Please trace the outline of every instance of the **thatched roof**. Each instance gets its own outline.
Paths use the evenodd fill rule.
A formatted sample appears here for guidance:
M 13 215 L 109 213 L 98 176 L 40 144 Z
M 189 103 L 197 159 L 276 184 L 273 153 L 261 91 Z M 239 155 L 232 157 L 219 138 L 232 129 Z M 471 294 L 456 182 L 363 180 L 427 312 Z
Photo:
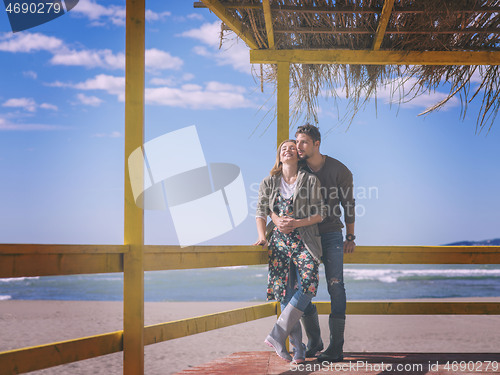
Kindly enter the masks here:
M 402 102 L 426 92 L 434 90 L 445 81 L 450 84 L 449 97 L 460 96 L 464 116 L 471 99 L 479 100 L 481 104 L 477 119 L 477 126 L 479 130 L 492 125 L 500 105 L 500 74 L 498 65 L 500 53 L 500 0 L 277 0 L 204 0 L 203 3 L 216 13 L 225 23 L 223 29 L 232 29 L 254 50 L 324 50 L 394 51 L 400 53 L 414 51 L 456 51 L 457 62 L 462 64 L 460 52 L 472 52 L 474 65 L 417 65 L 410 59 L 399 65 L 340 64 L 301 64 L 292 62 L 291 71 L 292 98 L 296 113 L 304 112 L 309 120 L 316 121 L 317 96 L 326 92 L 334 97 L 343 96 L 349 99 L 348 120 L 383 86 L 389 85 L 396 101 Z M 262 79 L 275 83 L 276 67 L 270 63 L 262 72 Z M 445 104 L 445 100 L 428 109 L 435 110 Z M 482 65 L 491 60 L 492 55 L 495 61 L 493 65 Z M 487 60 L 483 60 L 485 51 L 490 53 Z

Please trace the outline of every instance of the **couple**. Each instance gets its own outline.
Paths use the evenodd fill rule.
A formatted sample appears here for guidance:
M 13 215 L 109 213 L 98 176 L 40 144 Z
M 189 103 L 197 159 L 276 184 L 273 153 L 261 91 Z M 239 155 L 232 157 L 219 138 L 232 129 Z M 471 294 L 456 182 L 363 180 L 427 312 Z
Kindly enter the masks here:
M 321 137 L 318 127 L 308 124 L 298 128 L 295 140 L 285 140 L 278 148 L 276 162 L 270 173 L 260 185 L 256 217 L 258 239 L 255 245 L 269 246 L 268 300 L 276 299 L 280 302 L 282 313 L 264 342 L 274 348 L 277 354 L 286 361 L 304 362 L 306 357 L 316 356 L 323 349 L 316 307 L 311 302 L 317 291 L 319 280 L 318 268 L 321 258 L 324 264 L 328 290 L 331 298 L 331 313 L 329 317 L 330 346 L 317 357 L 319 361 L 339 362 L 343 360 L 343 350 L 345 319 L 346 297 L 343 281 L 343 252 L 350 253 L 355 249 L 353 181 L 351 172 L 340 162 L 319 152 Z M 344 243 L 343 239 L 340 205 L 343 209 L 347 235 Z M 301 318 L 308 338 L 307 348 L 302 342 Z M 288 336 L 293 349 L 293 357 L 287 351 L 285 342 Z M 271 216 L 271 222 L 266 226 L 267 216 Z

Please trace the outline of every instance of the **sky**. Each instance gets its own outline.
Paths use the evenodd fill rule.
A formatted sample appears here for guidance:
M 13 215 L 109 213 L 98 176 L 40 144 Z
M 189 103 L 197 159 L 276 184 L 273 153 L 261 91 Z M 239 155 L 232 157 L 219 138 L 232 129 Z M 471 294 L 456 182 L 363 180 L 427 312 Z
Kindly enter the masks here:
M 0 243 L 123 244 L 124 148 L 124 125 L 125 1 L 80 0 L 77 6 L 62 17 L 24 31 L 12 33 L 4 8 L 0 10 L 0 236 Z M 344 113 L 346 103 L 340 99 L 337 109 L 332 100 L 319 100 L 319 126 L 324 135 L 320 151 L 342 161 L 353 172 L 357 207 L 356 232 L 358 245 L 438 245 L 465 240 L 482 240 L 500 237 L 499 221 L 500 217 L 500 126 L 497 119 L 490 132 L 475 133 L 478 103 L 472 102 L 463 121 L 459 100 L 453 99 L 440 111 L 424 116 L 417 115 L 445 95 L 447 89 L 444 85 L 435 92 L 399 106 L 390 103 L 388 96 L 381 93 L 376 108 L 373 99 L 354 119 L 351 125 L 339 122 L 338 112 Z M 232 163 L 240 168 L 247 196 L 248 216 L 237 228 L 201 244 L 250 245 L 257 237 L 254 216 L 258 185 L 274 164 L 276 144 L 276 121 L 272 115 L 276 99 L 271 86 L 265 86 L 263 92 L 249 62 L 248 48 L 234 37 L 219 47 L 220 20 L 207 9 L 194 9 L 192 1 L 148 1 L 146 32 L 145 142 L 195 124 L 206 161 L 212 163 Z M 145 243 L 178 245 L 170 211 L 149 211 L 145 212 Z M 192 150 L 169 152 L 166 162 L 173 163 L 192 157 Z M 296 123 L 290 132 L 292 136 L 300 123 Z

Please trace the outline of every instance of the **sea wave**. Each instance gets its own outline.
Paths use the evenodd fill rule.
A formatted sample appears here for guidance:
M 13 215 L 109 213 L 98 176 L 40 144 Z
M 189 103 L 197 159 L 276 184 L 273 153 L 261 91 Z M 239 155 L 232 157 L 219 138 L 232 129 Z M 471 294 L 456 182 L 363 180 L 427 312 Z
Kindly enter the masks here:
M 35 276 L 37 277 L 24 277 L 6 278 L 0 278 L 0 282 L 6 283 L 17 282 L 28 280 L 37 280 L 41 277 Z
M 11 298 L 11 296 L 9 295 L 0 295 L 0 301 L 6 300 L 10 300 Z
M 500 278 L 500 269 L 420 269 L 422 270 L 412 269 L 393 270 L 387 269 L 347 269 L 344 269 L 344 278 L 348 280 L 361 281 L 377 281 L 385 283 L 393 283 L 405 280 L 428 280 L 451 279 L 475 279 Z

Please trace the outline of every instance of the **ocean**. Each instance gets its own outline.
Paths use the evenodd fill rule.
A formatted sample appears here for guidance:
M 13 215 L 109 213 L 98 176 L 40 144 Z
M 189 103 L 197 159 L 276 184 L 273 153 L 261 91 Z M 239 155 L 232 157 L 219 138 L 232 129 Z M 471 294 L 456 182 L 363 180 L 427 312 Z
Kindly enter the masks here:
M 355 265 L 347 264 L 344 268 L 344 279 L 348 300 L 374 300 L 461 297 L 500 297 L 500 265 Z M 145 302 L 163 301 L 249 301 L 264 302 L 266 297 L 267 271 L 266 265 L 184 270 L 156 271 L 145 272 Z M 8 278 L 0 279 L 0 300 L 84 300 L 117 301 L 123 300 L 123 274 L 109 274 Z M 329 301 L 329 296 L 326 289 L 323 265 L 319 268 L 321 274 L 318 294 L 314 301 Z

